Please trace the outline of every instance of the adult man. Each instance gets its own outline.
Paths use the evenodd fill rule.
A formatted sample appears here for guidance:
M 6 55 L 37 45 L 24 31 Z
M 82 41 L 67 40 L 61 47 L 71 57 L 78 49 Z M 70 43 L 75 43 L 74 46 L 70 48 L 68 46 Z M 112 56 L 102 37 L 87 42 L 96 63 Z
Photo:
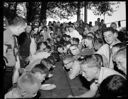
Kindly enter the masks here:
M 18 39 L 19 47 L 20 61 L 21 64 L 20 64 L 22 67 L 23 69 L 26 65 L 28 63 L 24 60 L 29 56 L 30 52 L 30 48 L 31 38 L 30 39 L 31 29 L 32 27 L 29 25 L 28 25 L 25 30 L 25 32 L 20 35 L 19 35 Z
M 7 60 L 5 68 L 4 83 L 4 91 L 7 92 L 7 91 L 12 85 L 12 78 L 14 66 L 16 70 L 16 67 L 18 71 L 19 66 L 18 68 L 17 66 L 19 65 L 16 65 L 16 61 L 17 57 L 16 54 L 17 50 L 16 46 L 17 42 L 16 44 L 16 38 L 14 38 L 14 35 L 18 36 L 23 32 L 24 32 L 25 29 L 27 25 L 26 21 L 22 18 L 20 17 L 15 17 L 10 23 L 9 25 L 4 32 L 4 46 L 3 44 L 4 50 L 4 56 Z M 14 75 L 17 76 L 17 75 L 18 74 Z
M 120 74 L 112 69 L 104 67 L 103 68 L 103 63 L 101 55 L 97 54 L 93 54 L 95 55 L 90 55 L 85 57 L 83 61 L 81 63 L 80 68 L 81 66 L 81 70 L 82 76 L 83 76 L 89 81 L 95 80 L 94 81 L 90 86 L 90 89 L 82 95 L 78 96 L 73 96 L 76 97 L 94 97 L 96 94 L 100 85 L 103 81 L 104 80 L 108 77 L 112 75 L 118 75 L 122 77 L 122 78 L 126 78 Z

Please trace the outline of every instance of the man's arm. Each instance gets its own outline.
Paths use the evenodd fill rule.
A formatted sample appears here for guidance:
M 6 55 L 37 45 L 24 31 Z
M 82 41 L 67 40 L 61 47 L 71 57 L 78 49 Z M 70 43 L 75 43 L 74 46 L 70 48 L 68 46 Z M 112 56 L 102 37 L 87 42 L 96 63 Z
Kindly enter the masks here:
M 15 57 L 17 58 L 17 60 L 14 71 L 13 76 L 13 82 L 11 83 L 16 83 L 19 77 L 20 62 L 19 57 L 20 56 Z

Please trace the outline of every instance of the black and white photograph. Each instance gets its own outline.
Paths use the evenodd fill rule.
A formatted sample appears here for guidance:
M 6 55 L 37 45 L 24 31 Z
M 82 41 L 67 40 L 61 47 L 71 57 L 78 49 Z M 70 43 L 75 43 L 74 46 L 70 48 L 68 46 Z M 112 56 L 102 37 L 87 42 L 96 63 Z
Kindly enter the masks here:
M 3 88 L 2 92 L 5 99 L 13 99 L 22 98 L 27 99 L 60 98 L 122 98 L 126 98 L 128 90 L 127 89 L 127 55 L 126 50 L 128 42 L 128 32 L 126 29 L 126 7 L 128 6 L 126 1 L 103 1 L 75 0 L 71 1 L 65 0 L 58 0 L 54 1 L 46 0 L 42 0 L 38 1 L 34 0 L 26 1 L 10 0 L 6 0 L 2 2 L 3 10 L 3 14 L 2 18 L 3 22 L 3 64 Z

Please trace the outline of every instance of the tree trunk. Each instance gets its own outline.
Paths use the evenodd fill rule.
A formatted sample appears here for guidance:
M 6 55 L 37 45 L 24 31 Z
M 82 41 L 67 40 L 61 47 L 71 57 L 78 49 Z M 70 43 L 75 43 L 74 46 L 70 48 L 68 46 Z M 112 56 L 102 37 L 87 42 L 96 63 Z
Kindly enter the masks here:
M 77 21 L 81 20 L 80 19 L 80 1 L 78 1 L 77 8 L 78 8 L 77 13 Z
M 105 12 L 104 14 L 104 24 L 105 22 Z
M 40 19 L 41 23 L 43 21 L 46 21 L 46 17 L 47 9 L 47 4 L 48 2 L 46 0 L 45 2 L 41 2 L 41 8 Z
M 85 1 L 84 4 L 84 9 L 85 7 L 84 12 L 84 22 L 87 23 L 87 1 Z
M 34 12 L 32 8 L 33 6 L 33 2 L 28 2 L 26 3 L 27 11 L 27 20 L 28 22 L 32 22 L 32 21 L 34 17 Z
M 14 14 L 16 17 L 17 13 L 17 2 L 15 2 L 14 9 Z

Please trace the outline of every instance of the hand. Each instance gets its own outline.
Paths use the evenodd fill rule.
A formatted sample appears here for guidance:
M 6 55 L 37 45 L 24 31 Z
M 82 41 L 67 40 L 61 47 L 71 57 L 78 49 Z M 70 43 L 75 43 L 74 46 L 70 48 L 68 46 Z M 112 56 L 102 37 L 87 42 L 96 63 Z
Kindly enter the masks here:
M 30 56 L 26 58 L 26 60 L 27 62 L 31 60 L 32 58 L 32 56 Z
M 16 54 L 18 53 L 18 49 L 16 48 L 14 48 L 15 55 Z
M 75 96 L 69 95 L 68 94 L 68 98 L 73 98 Z
M 90 89 L 90 90 L 95 91 L 99 90 L 98 89 L 99 84 L 96 82 L 95 82 L 91 84 Z
M 19 72 L 21 75 L 24 71 L 25 73 L 25 68 L 21 68 L 20 67 Z

